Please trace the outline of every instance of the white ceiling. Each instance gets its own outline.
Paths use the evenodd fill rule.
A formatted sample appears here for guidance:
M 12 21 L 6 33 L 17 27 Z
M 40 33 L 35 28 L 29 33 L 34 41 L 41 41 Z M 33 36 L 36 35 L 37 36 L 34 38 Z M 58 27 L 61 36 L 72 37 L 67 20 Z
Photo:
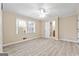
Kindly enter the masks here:
M 44 18 L 49 18 L 55 16 L 65 16 L 72 15 L 76 14 L 76 13 L 79 8 L 79 4 L 77 3 L 4 3 L 3 6 L 3 10 L 6 11 L 4 10 L 9 11 L 15 12 L 19 14 L 32 17 L 38 19 L 40 19 L 39 14 L 40 14 L 39 9 L 42 8 L 46 9 L 48 13 L 46 17 Z

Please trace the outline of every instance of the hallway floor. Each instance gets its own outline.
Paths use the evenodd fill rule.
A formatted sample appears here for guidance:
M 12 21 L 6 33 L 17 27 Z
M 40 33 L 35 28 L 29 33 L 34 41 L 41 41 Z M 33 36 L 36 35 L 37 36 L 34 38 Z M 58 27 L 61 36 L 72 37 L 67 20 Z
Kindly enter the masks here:
M 79 44 L 69 42 L 61 41 L 57 41 L 52 39 L 48 39 L 38 38 L 40 39 L 36 39 L 24 42 L 14 45 L 9 46 L 4 48 L 4 52 L 8 52 L 9 54 L 9 56 L 79 56 Z

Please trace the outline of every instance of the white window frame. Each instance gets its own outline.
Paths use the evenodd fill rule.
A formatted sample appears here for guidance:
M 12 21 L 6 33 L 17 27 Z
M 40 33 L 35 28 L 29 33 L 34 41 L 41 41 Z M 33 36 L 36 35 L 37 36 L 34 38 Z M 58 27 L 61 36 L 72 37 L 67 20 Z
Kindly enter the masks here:
M 27 22 L 25 20 L 18 18 L 16 20 L 16 34 L 19 34 L 19 28 L 21 27 L 26 28 L 26 33 L 27 31 Z
M 35 21 L 27 21 L 27 33 L 35 33 L 36 31 L 35 25 Z M 31 24 L 32 24 L 33 25 L 31 25 Z M 31 30 L 30 28 L 31 27 Z

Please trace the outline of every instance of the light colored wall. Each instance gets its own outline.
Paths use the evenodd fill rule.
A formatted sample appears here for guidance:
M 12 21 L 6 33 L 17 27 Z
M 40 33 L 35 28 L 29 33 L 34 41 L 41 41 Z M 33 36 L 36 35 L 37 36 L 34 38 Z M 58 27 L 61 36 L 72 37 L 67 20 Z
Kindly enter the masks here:
M 0 5 L 0 52 L 2 52 L 2 38 L 3 40 L 2 35 L 2 15 L 1 6 L 1 2 Z
M 16 34 L 15 36 L 16 29 L 15 25 L 16 27 L 16 17 L 15 13 L 7 12 L 3 12 L 3 44 L 5 44 L 16 41 L 18 40 L 15 38 Z
M 21 33 L 17 34 L 17 36 L 16 37 L 17 39 L 22 40 L 23 37 L 27 38 L 27 40 L 34 39 L 34 38 L 39 38 L 41 33 L 40 33 L 40 24 L 41 24 L 39 20 L 38 21 L 35 21 L 36 26 L 35 26 L 35 33 L 23 33 L 23 31 L 19 31 Z M 20 28 L 19 30 L 25 29 L 24 28 Z M 29 20 L 27 20 L 27 18 L 25 19 L 25 21 L 29 21 Z M 23 18 L 22 18 L 23 19 Z M 30 21 L 31 21 L 31 20 Z
M 56 24 L 55 22 L 55 29 L 56 33 L 55 31 L 55 37 L 53 37 L 53 33 L 51 34 L 52 36 L 50 37 L 52 37 L 57 40 L 58 40 L 59 35 L 58 32 L 58 24 L 59 26 L 58 22 L 59 24 L 58 17 L 59 16 L 54 16 L 56 17 L 53 17 L 49 20 L 41 20 L 42 25 L 41 23 L 41 29 L 42 37 L 45 37 L 45 22 L 49 22 L 47 21 L 53 22 L 55 19 Z M 52 27 L 52 26 L 51 25 L 51 27 Z
M 45 25 L 44 26 L 45 22 L 46 21 L 39 20 L 35 20 L 36 26 L 36 33 L 30 33 L 32 34 L 29 33 L 25 34 L 21 32 L 21 33 L 17 35 L 16 32 L 16 22 L 17 14 L 16 13 L 8 12 L 3 12 L 3 44 L 6 44 L 14 42 L 22 41 L 22 38 L 25 37 L 30 40 L 31 38 L 44 37 L 44 31 L 45 33 L 44 29 Z M 56 20 L 56 30 L 55 28 L 56 32 L 56 39 L 63 40 L 72 40 L 72 41 L 76 40 L 76 16 L 70 16 L 66 17 L 60 17 L 58 21 L 58 17 L 56 17 L 50 20 L 53 21 L 51 20 Z M 31 20 L 34 21 L 34 19 L 28 17 L 22 16 L 18 16 L 21 18 L 27 21 Z
M 55 27 L 56 25 L 55 29 L 56 33 L 55 31 L 55 39 L 58 40 L 72 41 L 76 41 L 77 40 L 76 37 L 77 37 L 76 34 L 77 36 L 76 29 L 76 24 L 77 26 L 76 19 L 77 21 L 76 15 L 71 16 L 59 17 L 58 16 L 54 18 L 53 18 L 50 20 L 48 21 L 52 21 L 55 20 L 56 22 Z M 41 25 L 42 29 L 42 35 L 43 33 L 42 37 L 44 37 L 44 31 L 45 33 L 44 29 L 45 25 L 45 21 L 42 21 L 42 27 Z M 59 19 L 58 20 L 58 18 L 59 18 Z
M 45 37 L 45 21 L 41 21 L 41 37 Z
M 28 41 L 29 40 L 31 40 L 29 39 L 40 37 L 40 24 L 41 24 L 39 20 L 34 22 L 36 23 L 36 33 L 29 33 L 25 34 L 21 32 L 18 34 L 16 34 L 16 18 L 19 18 L 23 19 L 27 21 L 31 20 L 35 20 L 33 19 L 28 17 L 22 16 L 17 15 L 16 13 L 8 12 L 3 12 L 3 30 L 4 28 L 3 33 L 4 31 L 3 35 L 4 39 L 3 37 L 3 43 L 4 45 L 7 44 L 20 41 L 23 41 L 23 37 L 26 37 Z M 19 17 L 17 17 L 17 16 L 18 16 Z M 20 28 L 20 30 L 21 30 L 21 29 Z
M 61 17 L 59 19 L 59 39 L 62 40 L 75 41 L 76 41 L 76 16 L 75 15 L 73 16 Z

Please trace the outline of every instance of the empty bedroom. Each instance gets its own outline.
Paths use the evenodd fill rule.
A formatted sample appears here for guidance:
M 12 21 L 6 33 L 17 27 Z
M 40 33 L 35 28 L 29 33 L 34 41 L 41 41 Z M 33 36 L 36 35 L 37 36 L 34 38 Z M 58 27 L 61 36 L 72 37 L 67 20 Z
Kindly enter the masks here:
M 0 50 L 4 53 L 7 53 L 9 57 L 10 56 L 79 56 L 79 3 L 1 3 L 1 9 L 0 13 L 2 17 L 2 21 L 0 21 L 2 25 L 2 30 L 0 30 L 2 34 L 1 38 L 2 40 L 2 50 Z

